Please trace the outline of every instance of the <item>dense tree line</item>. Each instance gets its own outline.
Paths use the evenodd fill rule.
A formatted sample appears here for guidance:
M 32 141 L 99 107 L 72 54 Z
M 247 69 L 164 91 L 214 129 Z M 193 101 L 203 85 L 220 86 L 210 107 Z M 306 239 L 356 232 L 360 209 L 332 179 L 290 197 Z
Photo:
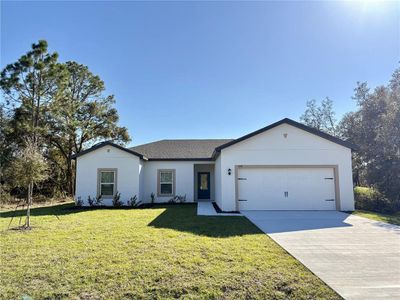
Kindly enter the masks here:
M 99 141 L 106 139 L 122 144 L 127 143 L 130 139 L 127 128 L 118 126 L 118 114 L 114 106 L 115 100 L 113 95 L 105 95 L 105 86 L 103 81 L 89 70 L 87 66 L 71 61 L 63 63 L 59 62 L 57 53 L 49 53 L 47 42 L 42 40 L 32 45 L 32 49 L 22 56 L 14 63 L 8 65 L 1 71 L 0 84 L 2 95 L 0 106 L 0 157 L 1 195 L 3 199 L 10 194 L 17 194 L 22 197 L 29 195 L 29 191 L 39 193 L 49 197 L 63 195 L 72 195 L 74 191 L 74 162 L 71 156 Z M 44 178 L 35 173 L 30 174 L 29 184 L 22 185 L 18 180 L 16 170 L 20 168 L 26 161 L 27 153 L 33 153 L 40 162 L 38 155 L 42 156 L 46 166 L 39 166 L 39 169 L 46 170 L 47 176 Z
M 386 197 L 395 207 L 399 207 L 400 197 L 400 68 L 396 68 L 389 83 L 384 86 L 379 86 L 372 90 L 368 86 L 366 82 L 357 83 L 353 99 L 357 105 L 357 111 L 346 113 L 340 121 L 336 120 L 332 101 L 328 97 L 319 104 L 314 100 L 307 102 L 307 109 L 301 117 L 303 123 L 349 141 L 358 146 L 358 150 L 353 153 L 353 171 L 355 184 L 365 186 L 373 187 Z

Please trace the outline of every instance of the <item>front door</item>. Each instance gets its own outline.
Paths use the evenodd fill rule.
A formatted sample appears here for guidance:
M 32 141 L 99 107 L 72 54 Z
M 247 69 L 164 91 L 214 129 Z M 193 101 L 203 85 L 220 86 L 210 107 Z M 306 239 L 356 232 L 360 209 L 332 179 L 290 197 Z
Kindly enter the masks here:
M 210 199 L 210 172 L 199 172 L 198 175 L 198 199 Z

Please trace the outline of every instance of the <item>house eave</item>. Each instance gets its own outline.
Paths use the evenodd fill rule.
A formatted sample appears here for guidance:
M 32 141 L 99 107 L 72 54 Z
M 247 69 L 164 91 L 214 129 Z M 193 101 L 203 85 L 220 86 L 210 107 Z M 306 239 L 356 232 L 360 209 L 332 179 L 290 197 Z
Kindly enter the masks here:
M 214 159 L 212 157 L 208 158 L 204 158 L 205 157 L 201 158 L 148 158 L 148 161 L 213 161 Z
M 248 139 L 254 136 L 267 131 L 276 127 L 283 124 L 287 124 L 315 135 L 350 149 L 354 151 L 358 150 L 357 146 L 347 141 L 342 140 L 338 138 L 316 129 L 287 118 L 286 118 L 272 124 L 243 136 L 239 138 L 215 148 L 215 152 L 220 152 L 224 149 L 240 142 Z
M 79 157 L 106 146 L 111 146 L 116 148 L 120 150 L 136 156 L 144 160 L 148 160 L 148 158 L 141 154 L 126 148 L 114 143 L 109 141 L 105 141 L 95 145 L 90 148 L 89 148 L 71 156 L 72 159 L 76 159 Z

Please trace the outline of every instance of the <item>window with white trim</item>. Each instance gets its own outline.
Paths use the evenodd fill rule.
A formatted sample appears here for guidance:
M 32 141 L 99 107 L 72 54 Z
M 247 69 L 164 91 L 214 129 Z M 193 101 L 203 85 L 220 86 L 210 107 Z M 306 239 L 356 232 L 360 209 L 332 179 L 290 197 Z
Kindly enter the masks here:
M 175 178 L 174 174 L 174 170 L 159 170 L 159 183 L 158 192 L 159 196 L 173 196 L 174 194 L 174 182 Z
M 103 197 L 113 197 L 115 192 L 116 170 L 99 170 L 99 194 Z

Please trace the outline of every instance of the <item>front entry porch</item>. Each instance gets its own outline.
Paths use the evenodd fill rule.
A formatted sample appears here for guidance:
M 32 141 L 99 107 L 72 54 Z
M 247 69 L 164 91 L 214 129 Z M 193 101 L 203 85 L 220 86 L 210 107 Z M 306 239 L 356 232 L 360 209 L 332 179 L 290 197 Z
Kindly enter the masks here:
M 209 202 L 215 199 L 214 169 L 214 164 L 194 164 L 194 200 L 197 202 L 205 202 L 203 201 Z
M 201 201 L 197 203 L 197 215 L 200 216 L 244 216 L 240 213 L 233 213 L 217 212 L 211 201 Z

